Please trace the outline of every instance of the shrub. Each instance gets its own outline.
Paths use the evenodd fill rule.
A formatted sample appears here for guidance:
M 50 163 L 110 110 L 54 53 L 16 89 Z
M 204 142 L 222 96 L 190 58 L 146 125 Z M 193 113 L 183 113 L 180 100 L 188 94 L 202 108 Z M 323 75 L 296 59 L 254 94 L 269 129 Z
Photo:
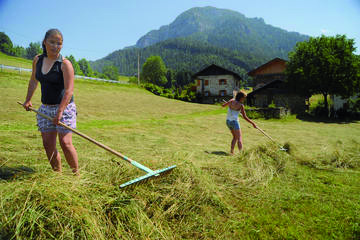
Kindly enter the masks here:
M 143 86 L 145 89 L 155 94 L 155 95 L 159 95 L 163 94 L 163 88 L 154 84 L 150 83 L 145 83 Z
M 355 98 L 350 98 L 348 102 L 349 104 L 349 109 L 353 112 L 360 112 L 360 96 Z
M 173 89 L 163 89 L 163 94 L 162 92 L 161 96 L 166 97 L 172 99 L 176 98 L 175 97 L 175 94 Z
M 138 83 L 138 78 L 134 76 L 133 76 L 129 78 L 129 83 L 136 84 Z
M 179 89 L 172 88 L 164 89 L 164 88 L 154 84 L 150 83 L 146 83 L 142 85 L 145 89 L 159 96 L 166 97 L 172 99 L 178 99 L 184 101 L 190 102 L 194 102 L 196 99 L 196 93 L 192 91 L 191 90 L 191 85 L 184 86 L 184 89 L 178 88 Z
M 325 106 L 324 99 L 323 98 L 319 98 L 319 99 L 311 104 L 309 108 L 309 113 L 312 115 L 320 117 L 327 117 L 328 113 L 326 109 L 325 110 Z M 331 105 L 330 99 L 329 101 L 329 105 Z
M 257 109 L 254 107 L 252 107 L 245 105 L 245 108 L 246 114 L 249 118 L 254 119 L 264 118 L 263 114 L 262 114 L 254 109 Z
M 276 106 L 273 100 L 272 103 L 268 105 L 268 108 L 276 108 Z

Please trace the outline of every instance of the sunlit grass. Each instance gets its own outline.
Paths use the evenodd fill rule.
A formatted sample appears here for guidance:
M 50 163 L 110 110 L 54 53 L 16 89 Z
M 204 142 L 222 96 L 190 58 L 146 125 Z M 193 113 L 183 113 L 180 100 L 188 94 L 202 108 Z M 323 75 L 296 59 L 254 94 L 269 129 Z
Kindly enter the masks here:
M 301 121 L 293 116 L 280 120 L 256 120 L 257 124 L 281 145 L 287 142 L 292 146 L 290 154 L 283 152 L 244 120 L 240 121 L 244 139 L 244 152 L 229 156 L 231 136 L 225 124 L 226 110 L 219 106 L 195 104 L 159 97 L 137 87 L 82 80 L 75 81 L 75 101 L 78 107 L 78 129 L 86 134 L 152 169 L 159 169 L 176 164 L 177 168 L 169 175 L 132 189 L 119 190 L 120 184 L 144 174 L 133 166 L 78 136 L 72 137 L 79 156 L 81 177 L 74 177 L 64 160 L 64 172 L 60 175 L 51 171 L 42 146 L 40 135 L 36 129 L 35 113 L 23 111 L 16 101 L 24 101 L 28 78 L 12 73 L 0 73 L 1 108 L 0 113 L 0 173 L 4 175 L 10 171 L 10 179 L 0 181 L 0 238 L 28 239 L 261 239 L 357 239 L 360 235 L 360 171 L 360 122 L 330 123 Z M 39 88 L 33 98 L 33 105 L 40 106 Z
M 1 52 L 0 53 L 0 65 L 10 66 L 23 68 L 28 69 L 32 69 L 32 60 L 21 58 L 19 57 L 9 56 Z M 18 73 L 24 75 L 30 76 L 30 72 L 21 71 L 17 70 L 11 70 L 7 69 L 3 68 L 5 69 L 0 69 L 3 72 L 7 72 Z M 129 77 L 120 75 L 118 80 L 123 82 L 127 82 L 129 81 Z
M 26 68 L 31 69 L 32 67 L 32 60 L 30 60 L 18 57 L 9 56 L 1 52 L 0 53 L 0 64 L 5 65 L 17 67 Z

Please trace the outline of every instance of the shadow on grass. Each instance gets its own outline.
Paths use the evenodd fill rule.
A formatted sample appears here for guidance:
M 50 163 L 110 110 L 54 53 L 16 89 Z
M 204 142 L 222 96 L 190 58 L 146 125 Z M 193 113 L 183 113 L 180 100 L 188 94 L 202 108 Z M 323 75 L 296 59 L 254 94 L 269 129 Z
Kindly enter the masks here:
M 3 166 L 1 167 L 0 168 L 0 179 L 5 180 L 9 180 L 17 178 L 21 176 L 31 174 L 36 172 L 31 168 L 23 166 L 15 167 L 11 167 Z
M 296 118 L 303 121 L 313 122 L 326 123 L 331 123 L 346 124 L 355 123 L 360 121 L 360 119 L 358 116 L 354 117 L 342 118 L 335 118 L 323 116 L 315 116 L 308 113 L 303 113 L 305 114 L 297 115 Z
M 205 153 L 210 154 L 214 154 L 220 156 L 230 156 L 230 154 L 226 152 L 222 151 L 216 151 L 208 152 L 210 151 L 205 151 Z

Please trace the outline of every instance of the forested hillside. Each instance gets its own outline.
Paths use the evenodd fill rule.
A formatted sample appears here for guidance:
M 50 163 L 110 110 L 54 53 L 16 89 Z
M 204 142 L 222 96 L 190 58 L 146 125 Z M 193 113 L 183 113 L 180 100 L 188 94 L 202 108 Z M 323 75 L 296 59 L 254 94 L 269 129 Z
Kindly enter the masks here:
M 106 65 L 114 64 L 118 67 L 121 74 L 132 75 L 137 72 L 137 56 L 140 51 L 141 60 L 142 64 L 150 55 L 158 55 L 162 57 L 167 67 L 176 70 L 184 69 L 190 71 L 198 71 L 203 66 L 213 63 L 217 64 L 237 72 L 241 75 L 253 68 L 273 58 L 278 57 L 287 59 L 288 52 L 291 51 L 297 42 L 307 40 L 308 36 L 293 32 L 288 32 L 279 28 L 274 27 L 265 23 L 263 19 L 259 18 L 247 18 L 242 14 L 231 10 L 219 9 L 212 7 L 204 7 L 202 8 L 193 8 L 181 14 L 169 25 L 164 26 L 157 30 L 151 31 L 138 40 L 135 46 L 121 50 L 115 51 L 104 58 L 91 63 L 92 67 L 99 71 Z
M 145 62 L 147 58 L 153 55 L 161 56 L 167 67 L 177 71 L 185 70 L 194 72 L 210 64 L 215 63 L 219 65 L 224 66 L 233 71 L 240 73 L 245 74 L 247 69 L 250 69 L 252 65 L 256 65 L 256 59 L 238 54 L 239 52 L 213 46 L 205 42 L 196 41 L 182 38 L 170 39 L 142 49 L 136 48 L 131 48 L 114 52 L 102 60 L 91 63 L 94 69 L 101 70 L 105 65 L 112 64 L 120 68 L 120 72 L 123 74 L 135 74 L 137 71 L 137 63 L 138 53 L 140 53 L 140 59 L 141 63 Z

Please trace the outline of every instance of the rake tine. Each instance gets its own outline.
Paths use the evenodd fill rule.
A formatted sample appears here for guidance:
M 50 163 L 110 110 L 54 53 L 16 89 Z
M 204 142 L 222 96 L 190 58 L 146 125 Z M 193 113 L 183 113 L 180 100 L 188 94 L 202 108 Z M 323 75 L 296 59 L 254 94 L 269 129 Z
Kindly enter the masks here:
M 273 138 L 266 133 L 260 128 L 257 126 L 257 128 L 261 133 L 267 137 L 273 142 L 281 148 L 278 150 L 283 151 L 287 152 L 289 150 L 287 149 L 286 149 L 275 141 Z
M 151 172 L 147 174 L 137 178 L 129 181 L 125 183 L 120 185 L 120 188 L 124 188 L 131 185 L 135 184 L 138 185 L 138 184 L 146 182 L 152 179 L 157 178 L 164 175 L 169 173 L 171 171 L 177 166 L 175 165 L 166 168 L 154 171 Z

